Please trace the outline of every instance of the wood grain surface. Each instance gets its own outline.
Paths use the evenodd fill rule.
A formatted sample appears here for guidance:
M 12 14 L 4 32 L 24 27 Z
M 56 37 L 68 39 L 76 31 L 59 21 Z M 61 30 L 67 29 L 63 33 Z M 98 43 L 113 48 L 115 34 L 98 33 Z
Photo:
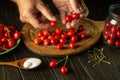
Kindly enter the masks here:
M 101 35 L 102 29 L 104 25 L 104 22 L 102 22 L 98 21 L 98 22 L 85 18 L 86 19 L 79 20 L 79 21 L 75 26 L 76 29 L 79 25 L 84 25 L 85 27 L 85 31 L 88 35 L 89 37 L 86 39 L 81 40 L 75 44 L 78 46 L 74 49 L 70 49 L 69 46 L 69 44 L 64 44 L 64 49 L 60 50 L 56 49 L 56 46 L 54 45 L 45 46 L 43 45 L 38 45 L 34 44 L 34 38 L 37 38 L 37 33 L 41 30 L 35 29 L 29 24 L 25 24 L 22 29 L 22 32 L 24 32 L 22 36 L 24 42 L 28 49 L 29 49 L 35 53 L 43 56 L 58 56 L 71 55 L 79 53 L 85 50 L 86 50 L 97 42 Z M 57 22 L 57 27 L 53 28 L 50 28 L 50 30 L 54 30 L 59 26 L 64 30 L 68 30 L 65 27 L 65 25 L 61 24 L 60 20 L 58 21 Z
M 8 66 L 0 66 L 0 80 L 120 80 L 120 49 L 118 49 L 114 47 L 106 46 L 107 45 L 103 43 L 102 35 L 101 37 L 94 46 L 90 48 L 84 52 L 80 52 L 80 54 L 77 54 L 73 56 L 69 56 L 68 62 L 67 62 L 66 66 L 68 70 L 68 73 L 64 75 L 60 73 L 60 68 L 63 64 L 64 66 L 64 61 L 57 66 L 56 68 L 52 69 L 48 65 L 50 61 L 54 59 L 58 61 L 62 59 L 60 56 L 59 58 L 53 57 L 47 57 L 35 54 L 34 52 L 27 48 L 26 47 L 22 39 L 20 45 L 15 49 L 7 54 L 1 55 L 0 56 L 0 61 L 7 61 L 5 62 L 17 60 L 26 57 L 34 57 L 39 58 L 42 60 L 43 64 L 37 68 L 36 69 L 28 70 L 19 69 L 14 67 Z M 92 23 L 96 25 L 102 32 L 103 29 L 103 21 L 101 20 L 105 20 L 106 14 L 108 10 L 108 6 L 112 3 L 120 3 L 120 0 L 84 0 L 86 3 L 89 9 L 89 14 L 88 18 L 91 19 L 92 19 Z M 21 31 L 24 25 L 19 19 L 19 14 L 17 6 L 11 2 L 10 1 L 12 0 L 1 0 L 0 3 L 0 23 L 7 25 L 14 25 L 17 30 Z M 101 62 L 95 67 L 91 66 L 95 63 L 90 63 L 89 65 L 88 61 L 91 60 L 90 56 L 94 56 L 94 54 L 91 54 L 87 52 L 95 47 L 100 49 L 103 48 L 104 48 L 104 55 L 106 56 L 105 61 L 111 62 L 111 64 L 109 65 L 103 62 Z M 52 1 L 50 0 L 43 0 L 46 1 Z M 93 5 L 94 4 L 96 5 Z M 94 20 L 96 21 L 93 21 Z

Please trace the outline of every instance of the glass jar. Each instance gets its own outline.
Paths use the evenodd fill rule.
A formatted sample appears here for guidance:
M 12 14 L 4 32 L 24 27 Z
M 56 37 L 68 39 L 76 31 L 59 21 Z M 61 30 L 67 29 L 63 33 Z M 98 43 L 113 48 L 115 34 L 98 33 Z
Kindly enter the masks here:
M 120 47 L 120 4 L 114 4 L 110 6 L 109 9 L 108 16 L 106 17 L 105 24 L 104 32 L 103 33 L 105 45 L 106 44 L 111 46 Z

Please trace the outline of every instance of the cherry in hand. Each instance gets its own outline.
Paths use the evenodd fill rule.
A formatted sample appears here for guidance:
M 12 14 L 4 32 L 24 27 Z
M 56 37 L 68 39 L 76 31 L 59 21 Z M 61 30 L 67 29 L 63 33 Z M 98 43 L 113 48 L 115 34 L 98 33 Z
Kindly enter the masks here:
M 50 21 L 50 25 L 51 27 L 55 27 L 56 25 L 56 21 Z
M 73 19 L 79 19 L 79 14 L 77 13 L 73 13 L 72 16 Z
M 79 19 L 79 14 L 78 13 L 74 13 L 71 15 L 66 15 L 65 19 L 67 24 L 67 22 L 72 22 L 72 20 L 76 20 Z
M 66 23 L 68 22 L 71 22 L 72 21 L 72 17 L 69 15 L 68 15 L 65 17 Z

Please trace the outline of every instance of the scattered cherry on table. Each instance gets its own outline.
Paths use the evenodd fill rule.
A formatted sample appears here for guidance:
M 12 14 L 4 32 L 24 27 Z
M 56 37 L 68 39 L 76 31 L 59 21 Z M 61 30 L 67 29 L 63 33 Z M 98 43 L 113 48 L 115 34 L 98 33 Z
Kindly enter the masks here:
M 49 66 L 52 68 L 55 68 L 57 65 L 57 61 L 56 60 L 52 60 L 49 62 Z

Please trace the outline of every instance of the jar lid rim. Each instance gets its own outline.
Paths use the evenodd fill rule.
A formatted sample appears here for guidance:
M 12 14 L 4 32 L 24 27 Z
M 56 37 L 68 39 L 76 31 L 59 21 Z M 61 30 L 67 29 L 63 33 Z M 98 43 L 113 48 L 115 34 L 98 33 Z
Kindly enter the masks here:
M 117 17 L 120 17 L 120 14 L 116 14 L 116 13 L 112 11 L 117 8 L 117 10 L 118 8 L 120 12 L 120 4 L 113 4 L 111 5 L 110 5 L 109 9 L 109 13 Z

